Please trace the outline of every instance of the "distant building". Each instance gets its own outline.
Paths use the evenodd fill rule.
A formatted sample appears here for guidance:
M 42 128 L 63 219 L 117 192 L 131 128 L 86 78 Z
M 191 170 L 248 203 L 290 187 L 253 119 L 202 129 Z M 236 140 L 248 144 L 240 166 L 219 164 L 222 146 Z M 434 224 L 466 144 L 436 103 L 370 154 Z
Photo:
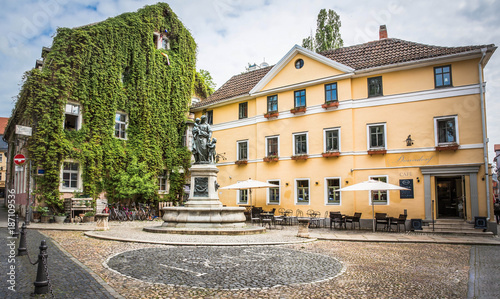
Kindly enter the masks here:
M 0 117 L 0 199 L 5 198 L 6 190 L 5 191 L 6 183 L 6 165 L 7 158 L 8 144 L 3 140 L 4 132 L 8 122 L 8 118 L 2 117 Z
M 493 175 L 493 192 L 495 196 L 496 200 L 500 198 L 500 164 L 500 144 L 495 144 L 494 146 L 495 156 L 493 161 L 494 161 L 495 168 L 496 174 Z

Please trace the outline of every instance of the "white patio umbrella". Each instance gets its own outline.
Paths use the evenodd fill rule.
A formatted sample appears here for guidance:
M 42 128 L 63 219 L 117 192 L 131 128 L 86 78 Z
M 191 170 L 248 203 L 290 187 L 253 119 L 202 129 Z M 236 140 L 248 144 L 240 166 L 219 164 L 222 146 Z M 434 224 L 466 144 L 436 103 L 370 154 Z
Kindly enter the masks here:
M 227 186 L 219 188 L 219 189 L 230 190 L 243 190 L 248 189 L 250 193 L 249 198 L 250 196 L 250 204 L 251 208 L 253 207 L 252 202 L 251 193 L 252 195 L 252 189 L 278 187 L 278 185 L 268 183 L 250 179 L 247 180 L 238 182 L 234 184 Z
M 396 190 L 410 190 L 410 189 L 391 184 L 375 180 L 369 179 L 371 180 L 361 182 L 344 188 L 337 189 L 337 191 L 375 191 Z M 372 201 L 372 212 L 373 230 L 375 233 L 375 224 L 374 209 L 374 205 Z

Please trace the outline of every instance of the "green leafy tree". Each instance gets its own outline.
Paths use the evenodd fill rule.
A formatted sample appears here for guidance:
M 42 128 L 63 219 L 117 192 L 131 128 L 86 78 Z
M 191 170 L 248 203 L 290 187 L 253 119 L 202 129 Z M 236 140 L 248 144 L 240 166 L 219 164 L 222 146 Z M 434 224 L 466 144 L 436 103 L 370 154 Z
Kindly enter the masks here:
M 341 24 L 340 17 L 334 10 L 330 9 L 328 11 L 325 9 L 321 9 L 318 15 L 317 22 L 317 27 L 315 37 L 312 33 L 309 37 L 303 39 L 302 44 L 303 47 L 316 52 L 320 52 L 332 49 L 343 47 L 343 41 L 340 34 L 340 30 Z
M 216 85 L 213 81 L 213 79 L 210 73 L 206 70 L 200 69 L 200 71 L 195 73 L 195 80 L 193 88 L 194 90 L 194 94 L 203 98 L 207 98 L 215 92 Z

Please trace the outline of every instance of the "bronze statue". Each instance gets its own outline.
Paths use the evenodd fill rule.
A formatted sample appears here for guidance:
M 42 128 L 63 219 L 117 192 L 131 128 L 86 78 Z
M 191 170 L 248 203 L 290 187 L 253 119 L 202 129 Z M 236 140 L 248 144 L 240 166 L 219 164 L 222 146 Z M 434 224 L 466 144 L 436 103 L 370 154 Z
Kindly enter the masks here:
M 215 164 L 215 147 L 216 139 L 212 140 L 212 131 L 209 124 L 207 122 L 206 117 L 204 114 L 201 119 L 197 118 L 193 129 L 193 143 L 192 152 L 194 156 L 195 160 L 195 164 Z

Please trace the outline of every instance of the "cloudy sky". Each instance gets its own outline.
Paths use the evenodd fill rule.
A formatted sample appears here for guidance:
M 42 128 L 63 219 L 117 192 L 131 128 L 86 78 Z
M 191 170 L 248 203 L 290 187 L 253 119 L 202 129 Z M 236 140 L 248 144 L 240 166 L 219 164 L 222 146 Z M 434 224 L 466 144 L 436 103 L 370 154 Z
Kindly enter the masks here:
M 386 24 L 389 36 L 411 41 L 440 46 L 454 46 L 491 44 L 500 45 L 500 0 L 473 0 L 469 1 L 451 0 L 442 1 L 430 0 L 417 1 L 401 0 L 392 1 L 290 0 L 172 0 L 167 2 L 190 30 L 198 45 L 198 59 L 197 68 L 210 71 L 218 88 L 233 75 L 243 72 L 248 63 L 260 63 L 264 61 L 274 65 L 296 44 L 301 44 L 302 39 L 315 30 L 317 14 L 321 8 L 334 9 L 340 15 L 342 23 L 341 32 L 345 47 L 378 39 L 379 24 Z M 42 47 L 51 45 L 52 37 L 57 27 L 75 27 L 98 21 L 127 12 L 135 11 L 145 5 L 159 2 L 144 0 L 0 0 L 0 116 L 7 117 L 11 114 L 15 97 L 18 93 L 24 72 L 32 68 L 40 56 Z M 493 157 L 493 144 L 500 144 L 500 51 L 496 51 L 484 72 L 487 83 L 488 132 L 490 139 L 490 161 Z

